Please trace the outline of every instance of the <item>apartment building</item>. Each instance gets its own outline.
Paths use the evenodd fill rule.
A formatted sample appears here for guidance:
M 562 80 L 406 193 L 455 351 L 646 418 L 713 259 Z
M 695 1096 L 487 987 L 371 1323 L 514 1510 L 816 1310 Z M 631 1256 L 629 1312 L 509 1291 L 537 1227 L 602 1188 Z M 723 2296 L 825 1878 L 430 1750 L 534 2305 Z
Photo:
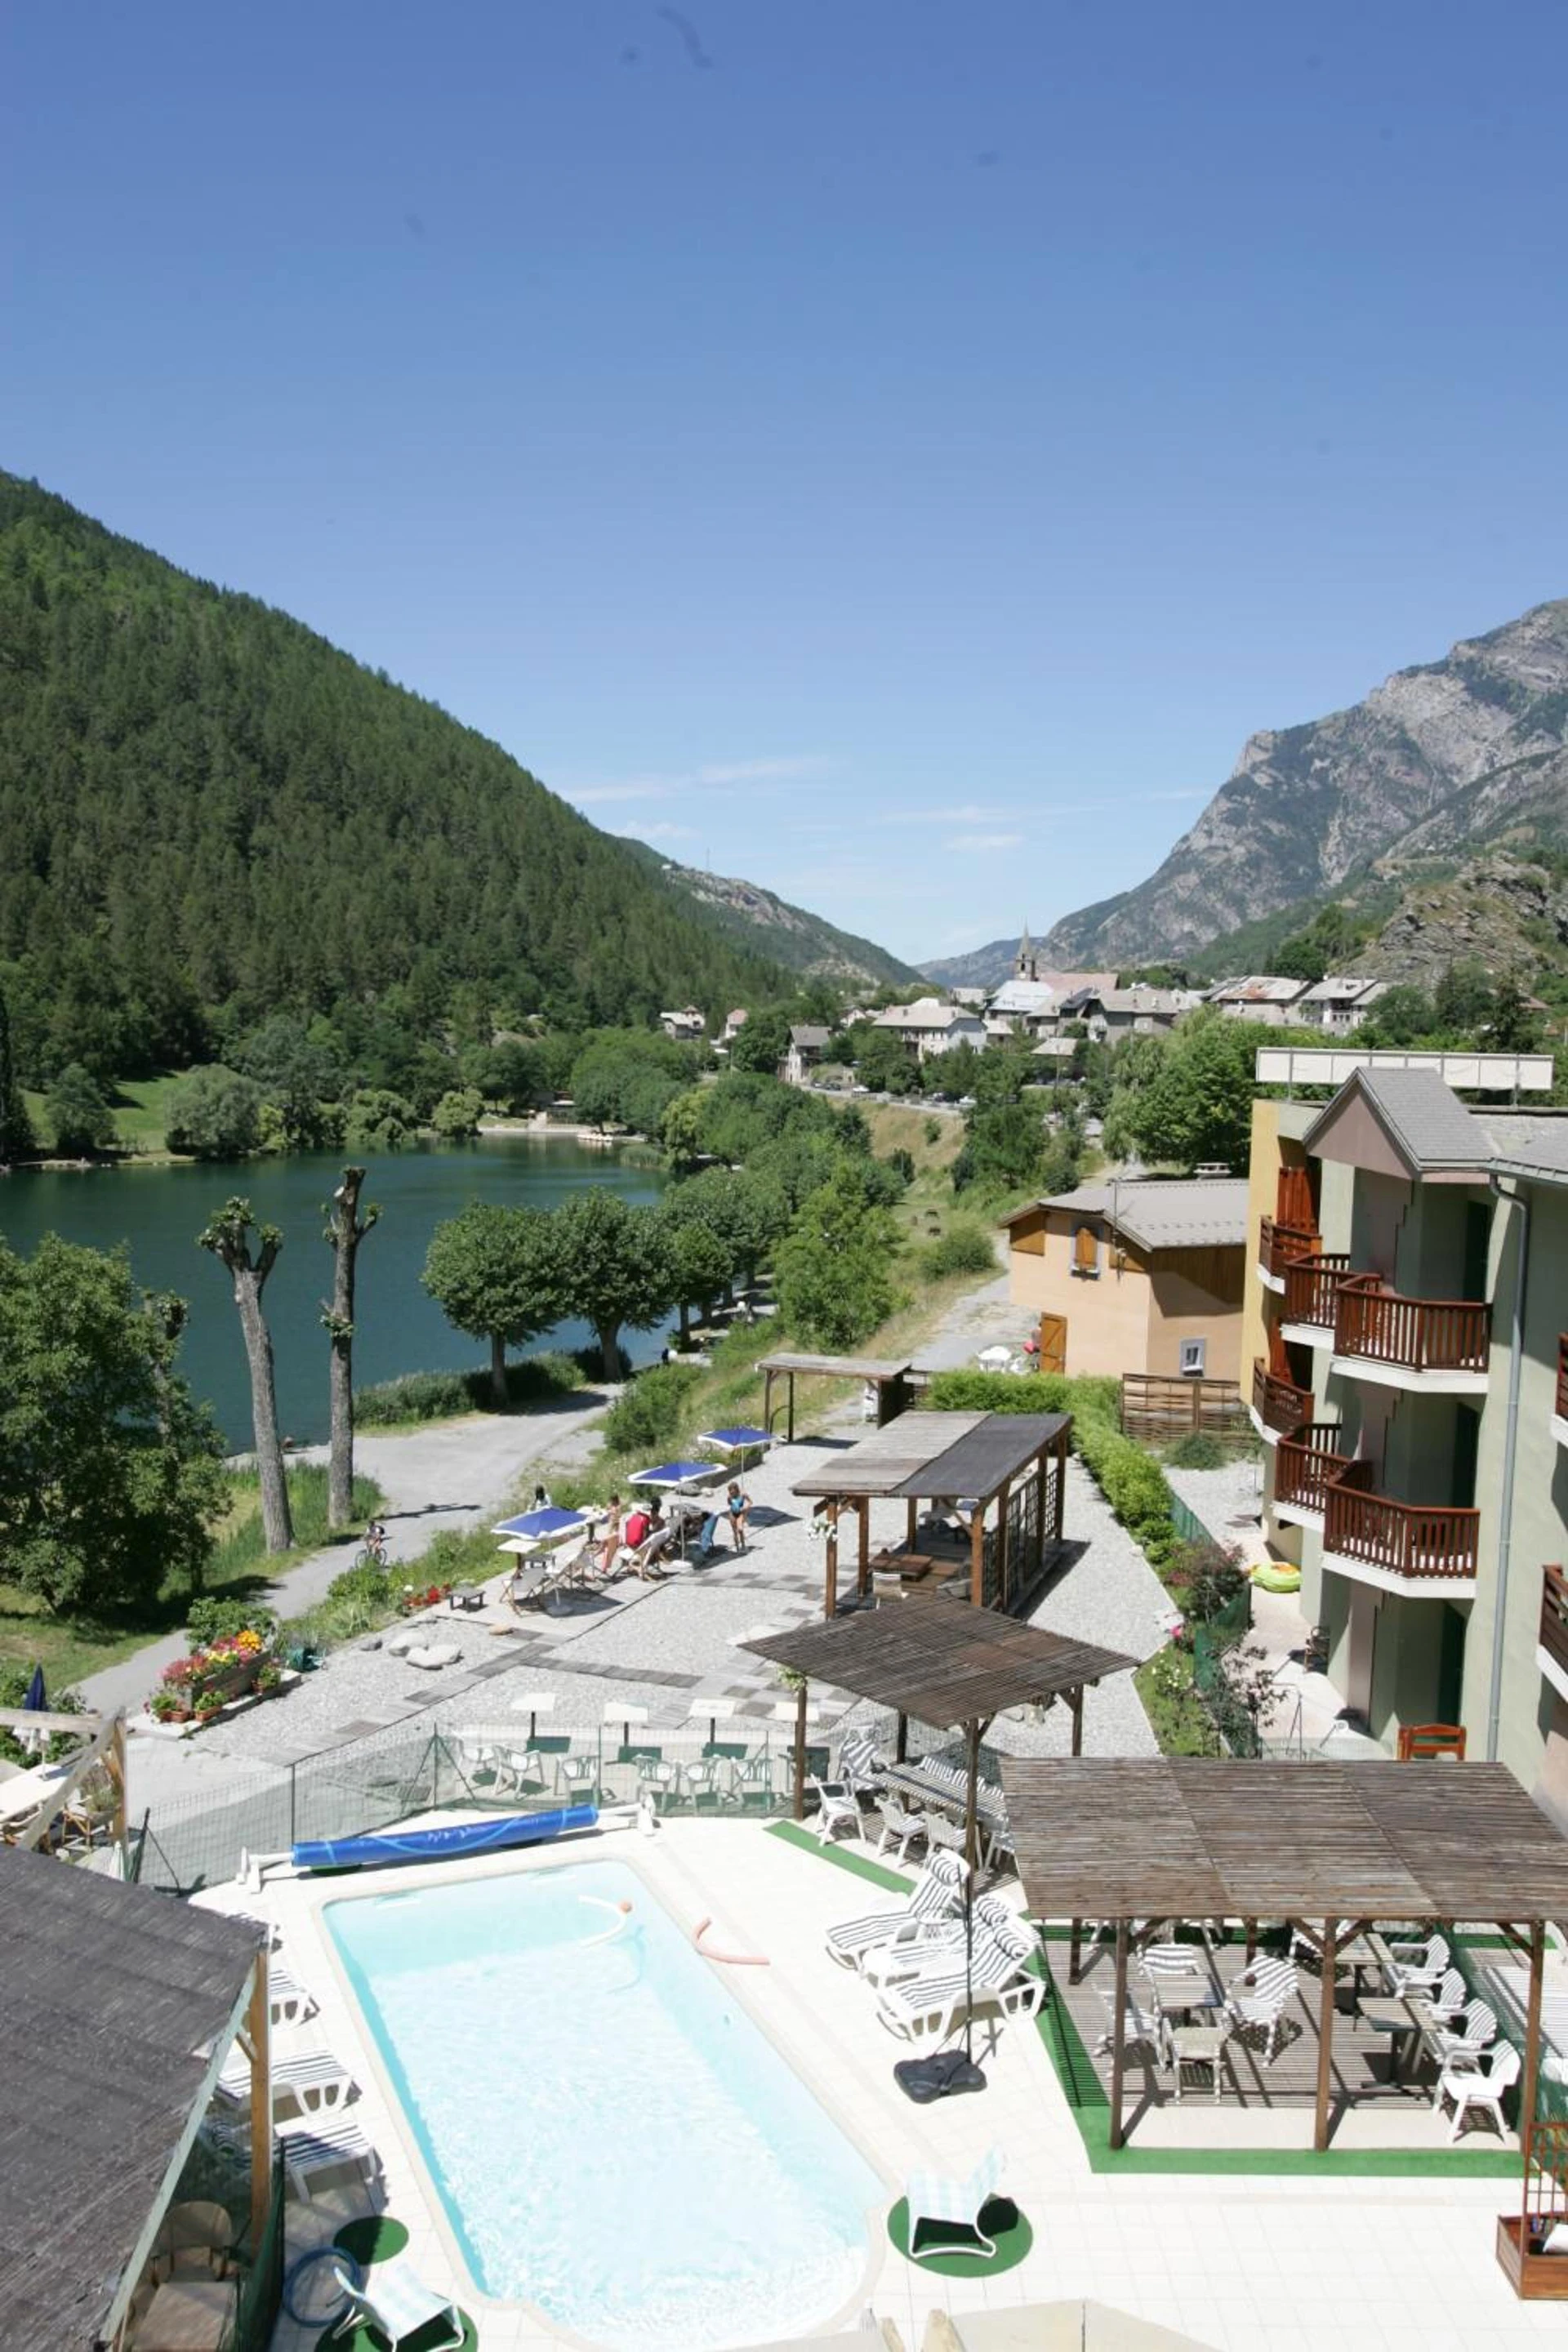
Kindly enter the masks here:
M 1568 1618 L 1558 1569 L 1568 1558 L 1568 1121 L 1563 1115 L 1468 1108 L 1435 1069 L 1360 1068 L 1326 1106 L 1255 1103 L 1242 1346 L 1251 1360 L 1251 1415 L 1266 1444 L 1265 1528 L 1273 1549 L 1301 1565 L 1303 1612 L 1328 1631 L 1330 1673 L 1350 1709 L 1389 1748 L 1403 1726 L 1440 1722 L 1465 1726 L 1469 1757 L 1500 1758 L 1558 1819 L 1568 1823 Z

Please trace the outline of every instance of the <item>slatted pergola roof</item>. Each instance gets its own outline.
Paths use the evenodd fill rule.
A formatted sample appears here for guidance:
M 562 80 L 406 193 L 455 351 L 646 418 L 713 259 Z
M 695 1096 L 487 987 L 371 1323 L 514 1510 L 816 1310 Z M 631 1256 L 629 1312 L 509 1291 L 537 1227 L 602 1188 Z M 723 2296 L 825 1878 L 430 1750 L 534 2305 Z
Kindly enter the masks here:
M 1057 1441 L 1070 1424 L 1068 1415 L 921 1411 L 905 1414 L 839 1455 L 831 1456 L 795 1483 L 792 1491 L 798 1496 L 911 1499 L 963 1497 L 987 1503 Z
M 1257 1763 L 1237 1759 L 1009 1759 L 1003 1768 L 1016 1859 L 1032 1912 L 1045 1918 L 1277 1918 L 1444 1921 L 1463 1918 L 1523 1924 L 1568 1917 L 1568 1843 L 1501 1764 Z
M 897 1602 L 748 1641 L 742 1647 L 815 1681 L 825 1682 L 935 1728 L 947 1729 L 989 1718 L 1008 1708 L 1062 1696 L 1137 1664 L 1132 1657 L 1036 1628 L 961 1601 L 935 1599 L 916 1603 Z

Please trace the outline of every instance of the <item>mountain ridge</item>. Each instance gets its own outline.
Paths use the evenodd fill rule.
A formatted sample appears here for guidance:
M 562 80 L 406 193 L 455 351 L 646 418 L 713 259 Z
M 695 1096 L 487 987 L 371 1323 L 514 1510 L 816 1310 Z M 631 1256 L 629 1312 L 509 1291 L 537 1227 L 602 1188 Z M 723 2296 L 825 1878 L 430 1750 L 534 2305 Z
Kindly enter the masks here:
M 921 972 L 867 939 L 843 931 L 822 918 L 792 904 L 760 884 L 683 865 L 641 842 L 627 844 L 658 865 L 667 885 L 696 901 L 718 929 L 739 942 L 751 944 L 799 974 L 860 985 L 907 985 L 922 978 Z

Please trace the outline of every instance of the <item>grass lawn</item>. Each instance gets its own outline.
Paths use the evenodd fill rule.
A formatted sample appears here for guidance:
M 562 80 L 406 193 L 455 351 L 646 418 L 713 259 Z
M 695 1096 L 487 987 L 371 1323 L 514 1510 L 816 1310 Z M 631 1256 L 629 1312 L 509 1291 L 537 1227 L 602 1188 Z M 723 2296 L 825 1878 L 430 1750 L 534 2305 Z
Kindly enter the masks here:
M 174 1073 L 141 1079 L 118 1081 L 109 1091 L 119 1149 L 135 1157 L 156 1157 L 165 1155 L 166 1099 L 184 1074 Z M 24 1099 L 39 1148 L 47 1150 L 52 1146 L 53 1132 L 43 1093 L 25 1089 Z
M 166 1589 L 156 1604 L 133 1623 L 99 1623 L 77 1618 L 51 1616 L 33 1597 L 0 1581 L 0 1662 L 42 1664 L 50 1692 L 68 1687 L 88 1675 L 120 1663 L 150 1642 L 182 1626 L 191 1595 L 186 1588 Z M 262 1541 L 255 1475 L 236 1475 L 229 1513 L 217 1528 L 204 1591 L 208 1597 L 247 1598 L 325 1545 L 325 1470 L 300 1465 L 289 1473 L 298 1542 L 287 1554 L 268 1556 Z M 379 1506 L 380 1491 L 373 1481 L 355 1478 L 356 1527 L 340 1538 L 345 1569 L 353 1563 L 365 1518 Z

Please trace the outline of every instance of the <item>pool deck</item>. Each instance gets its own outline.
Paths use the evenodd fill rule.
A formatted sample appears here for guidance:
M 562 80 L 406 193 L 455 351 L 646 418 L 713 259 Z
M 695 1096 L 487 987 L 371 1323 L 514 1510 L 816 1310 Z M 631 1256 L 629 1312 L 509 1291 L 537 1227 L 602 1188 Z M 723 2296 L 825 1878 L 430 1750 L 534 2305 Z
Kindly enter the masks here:
M 1004 2185 L 1035 2225 L 1035 2247 L 1021 2266 L 996 2280 L 933 2278 L 879 2242 L 857 2306 L 824 2322 L 823 2340 L 853 2325 L 867 2304 L 918 2352 L 928 2314 L 1088 2295 L 1233 2352 L 1490 2352 L 1566 2334 L 1560 2314 L 1515 2300 L 1492 2254 L 1496 2216 L 1518 2202 L 1514 2182 L 1434 2170 L 1412 2176 L 1312 2176 L 1268 2170 L 1267 2142 L 1257 2148 L 1259 2168 L 1186 2173 L 1096 2168 L 1038 2031 L 1024 2021 L 1003 2027 L 994 2051 L 978 2046 L 989 2082 L 984 2094 L 916 2108 L 896 2088 L 891 2065 L 907 2051 L 878 2024 L 865 1982 L 827 1960 L 821 1938 L 829 1923 L 895 1901 L 860 1875 L 752 1822 L 674 1819 L 649 1840 L 620 1829 L 584 1843 L 451 1867 L 445 1878 L 549 1867 L 567 1853 L 624 1860 L 644 1874 L 671 1914 L 689 1928 L 711 1914 L 714 1948 L 766 1954 L 771 1966 L 727 1972 L 726 1989 L 751 2010 L 831 2115 L 886 2179 L 889 2203 L 914 2167 L 963 2174 L 995 2144 L 1004 2151 Z M 321 2004 L 309 2030 L 338 2054 L 361 2086 L 349 2112 L 382 2153 L 388 2208 L 410 2228 L 410 2257 L 433 2286 L 453 2289 L 477 2319 L 481 2352 L 575 2342 L 523 2305 L 492 2303 L 472 2292 L 327 1942 L 318 1912 L 357 1886 L 342 1877 L 315 1882 L 271 1877 L 262 1899 L 224 1887 L 201 1899 L 219 1906 L 266 1908 L 281 1930 L 285 1958 Z M 358 2188 L 290 2205 L 290 2252 L 329 2235 L 366 2200 Z M 438 1883 L 427 1868 L 380 1872 L 357 1883 L 367 1893 Z M 1212 2111 L 1201 2096 L 1183 2105 L 1192 2147 L 1213 2147 Z M 317 2333 L 281 2323 L 276 2352 L 304 2352 Z M 1288 2107 L 1267 2116 L 1276 2133 L 1283 2112 L 1294 2145 L 1300 2116 Z M 1234 2110 L 1224 2139 L 1237 2145 Z

